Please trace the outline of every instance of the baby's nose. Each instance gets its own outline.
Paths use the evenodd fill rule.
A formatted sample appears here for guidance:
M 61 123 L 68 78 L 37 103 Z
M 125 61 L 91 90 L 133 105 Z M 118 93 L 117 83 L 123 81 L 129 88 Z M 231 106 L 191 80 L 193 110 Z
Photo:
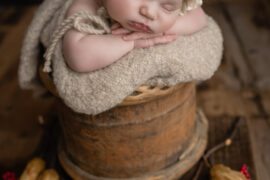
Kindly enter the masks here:
M 140 7 L 140 14 L 144 16 L 149 19 L 154 20 L 156 19 L 156 15 L 153 10 L 151 11 L 148 6 L 143 5 L 143 6 Z

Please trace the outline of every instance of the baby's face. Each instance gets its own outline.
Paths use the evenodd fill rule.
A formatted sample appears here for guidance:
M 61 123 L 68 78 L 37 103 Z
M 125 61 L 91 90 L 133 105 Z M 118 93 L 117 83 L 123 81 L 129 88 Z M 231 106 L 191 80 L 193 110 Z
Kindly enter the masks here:
M 142 31 L 152 33 L 159 33 L 164 32 L 171 28 L 176 21 L 178 17 L 178 11 L 181 7 L 181 0 L 104 0 L 104 5 L 108 12 L 111 18 L 115 20 L 121 24 L 125 28 L 134 31 Z

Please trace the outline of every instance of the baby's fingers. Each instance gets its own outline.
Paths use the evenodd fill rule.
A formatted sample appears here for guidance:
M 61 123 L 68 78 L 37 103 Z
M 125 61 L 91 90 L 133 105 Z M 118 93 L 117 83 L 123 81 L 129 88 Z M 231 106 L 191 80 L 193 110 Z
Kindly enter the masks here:
M 133 33 L 125 35 L 124 37 L 123 35 L 123 39 L 127 41 L 137 40 L 139 39 L 150 38 L 157 37 L 162 35 L 162 33 L 156 34 L 147 33 L 139 32 L 133 32 Z
M 140 39 L 144 37 L 145 35 L 144 34 L 146 33 L 138 32 L 134 32 L 130 34 L 128 34 L 124 36 L 123 37 L 124 40 L 129 41 Z
M 111 30 L 115 30 L 119 28 L 120 27 L 122 26 L 118 23 L 116 23 L 111 26 Z
M 121 35 L 125 34 L 130 33 L 130 30 L 128 30 L 124 28 L 118 28 L 120 29 L 113 30 L 112 33 L 114 35 Z
M 169 43 L 177 39 L 178 37 L 178 35 L 165 35 L 163 36 L 155 37 L 153 38 L 154 44 L 164 44 Z
M 135 40 L 134 44 L 134 48 L 145 48 L 149 47 L 154 46 L 154 41 L 149 39 L 138 39 L 140 40 Z
M 178 35 L 164 35 L 166 36 L 161 36 L 147 39 L 143 39 L 135 40 L 134 47 L 137 48 L 146 48 L 159 44 L 166 44 L 171 42 L 177 39 L 178 37 Z

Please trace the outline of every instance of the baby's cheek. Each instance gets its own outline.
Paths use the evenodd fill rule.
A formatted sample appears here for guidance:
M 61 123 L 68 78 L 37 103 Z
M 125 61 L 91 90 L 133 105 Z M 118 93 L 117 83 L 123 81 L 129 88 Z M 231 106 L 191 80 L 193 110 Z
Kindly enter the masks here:
M 159 21 L 157 22 L 158 26 L 158 31 L 160 32 L 164 32 L 170 29 L 176 22 L 178 18 L 178 16 L 174 15 L 162 15 L 159 17 Z
M 117 21 L 121 21 L 120 22 L 128 18 L 128 17 L 132 15 L 132 11 L 131 10 L 133 9 L 131 5 L 133 5 L 128 1 L 132 1 L 130 0 L 111 0 L 106 3 L 106 8 L 111 18 Z
M 162 32 L 164 32 L 168 30 L 173 26 L 174 22 L 172 21 L 166 21 L 168 22 L 164 21 L 166 22 L 161 23 L 158 28 L 157 31 Z

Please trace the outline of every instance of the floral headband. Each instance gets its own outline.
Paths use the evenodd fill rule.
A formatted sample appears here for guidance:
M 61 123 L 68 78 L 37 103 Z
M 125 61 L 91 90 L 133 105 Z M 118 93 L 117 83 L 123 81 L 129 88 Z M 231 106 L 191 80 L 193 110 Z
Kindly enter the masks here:
M 182 6 L 180 10 L 178 11 L 179 15 L 183 16 L 185 13 L 202 5 L 203 3 L 203 1 L 201 0 L 183 0 Z

